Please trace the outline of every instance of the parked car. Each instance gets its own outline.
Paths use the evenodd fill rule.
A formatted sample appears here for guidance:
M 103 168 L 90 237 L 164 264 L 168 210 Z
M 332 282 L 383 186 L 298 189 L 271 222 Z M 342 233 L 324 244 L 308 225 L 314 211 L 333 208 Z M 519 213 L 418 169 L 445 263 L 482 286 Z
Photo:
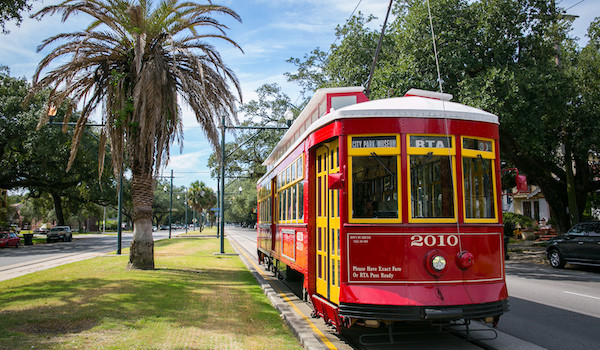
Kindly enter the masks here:
M 20 245 L 20 237 L 14 232 L 0 232 L 0 247 L 8 247 L 13 246 L 17 249 Z
M 57 226 L 53 227 L 46 233 L 47 237 L 47 242 L 52 242 L 50 241 L 55 240 L 57 241 L 61 240 L 64 242 L 68 242 L 72 241 L 72 234 L 71 230 L 69 226 Z
M 555 237 L 549 240 L 547 244 L 546 253 L 550 263 L 555 268 L 562 268 L 568 263 L 587 265 L 600 265 L 600 221 L 586 222 L 580 223 L 572 227 L 568 232 L 563 235 Z

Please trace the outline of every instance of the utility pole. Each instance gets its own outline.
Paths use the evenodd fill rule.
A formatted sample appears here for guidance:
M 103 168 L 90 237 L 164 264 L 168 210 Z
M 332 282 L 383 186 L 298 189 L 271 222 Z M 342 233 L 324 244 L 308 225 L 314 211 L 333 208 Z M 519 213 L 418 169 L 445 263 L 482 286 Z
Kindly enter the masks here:
M 217 185 L 218 186 L 217 191 L 217 206 L 221 205 L 220 204 L 221 189 L 220 185 L 221 173 L 219 169 Z M 221 237 L 220 236 L 220 211 L 219 214 L 217 224 L 217 238 Z
M 187 194 L 188 196 L 188 191 L 186 188 L 185 197 L 185 204 L 184 202 L 185 208 L 185 231 L 187 234 L 188 230 L 188 203 Z
M 118 224 L 117 231 L 117 250 L 116 254 L 121 256 L 122 242 L 122 207 L 123 203 L 122 199 L 123 195 L 123 170 L 121 166 L 121 170 L 119 178 L 119 188 L 118 203 L 117 226 Z
M 222 156 L 221 158 L 221 162 L 220 195 L 220 205 L 219 209 L 220 213 L 220 253 L 224 255 L 224 207 L 225 171 L 225 163 L 226 159 L 225 150 L 225 137 L 226 129 L 225 118 L 225 114 L 222 117 L 222 126 L 221 149 Z
M 172 211 L 173 191 L 173 169 L 171 169 L 170 189 L 170 200 L 169 219 L 169 239 L 171 239 L 172 227 Z

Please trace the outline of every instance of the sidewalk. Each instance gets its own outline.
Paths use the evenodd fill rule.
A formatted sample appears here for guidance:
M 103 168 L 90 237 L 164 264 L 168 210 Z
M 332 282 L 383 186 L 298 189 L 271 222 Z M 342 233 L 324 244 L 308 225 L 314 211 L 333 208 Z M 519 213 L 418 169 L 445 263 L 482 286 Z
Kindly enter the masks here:
M 508 248 L 509 261 L 513 261 L 517 262 L 537 264 L 550 266 L 548 260 L 545 255 L 546 247 L 545 242 L 542 243 L 534 241 L 526 240 L 519 240 L 513 243 L 509 243 Z

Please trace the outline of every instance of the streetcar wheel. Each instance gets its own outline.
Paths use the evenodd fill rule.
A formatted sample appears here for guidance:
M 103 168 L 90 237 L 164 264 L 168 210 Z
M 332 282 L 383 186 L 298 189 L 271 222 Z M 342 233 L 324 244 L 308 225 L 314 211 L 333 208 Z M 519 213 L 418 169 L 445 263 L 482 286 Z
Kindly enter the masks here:
M 557 268 L 559 269 L 564 267 L 566 263 L 566 262 L 560 253 L 557 249 L 552 249 L 548 255 L 549 261 L 552 267 Z

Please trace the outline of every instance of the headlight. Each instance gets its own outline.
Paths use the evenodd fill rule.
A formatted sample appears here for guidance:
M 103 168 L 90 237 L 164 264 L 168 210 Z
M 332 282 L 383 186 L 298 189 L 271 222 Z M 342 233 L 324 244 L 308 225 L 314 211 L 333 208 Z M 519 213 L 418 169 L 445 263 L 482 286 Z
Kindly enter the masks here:
M 431 261 L 431 266 L 437 271 L 442 271 L 446 266 L 446 260 L 443 256 L 437 255 L 433 257 L 433 258 Z

